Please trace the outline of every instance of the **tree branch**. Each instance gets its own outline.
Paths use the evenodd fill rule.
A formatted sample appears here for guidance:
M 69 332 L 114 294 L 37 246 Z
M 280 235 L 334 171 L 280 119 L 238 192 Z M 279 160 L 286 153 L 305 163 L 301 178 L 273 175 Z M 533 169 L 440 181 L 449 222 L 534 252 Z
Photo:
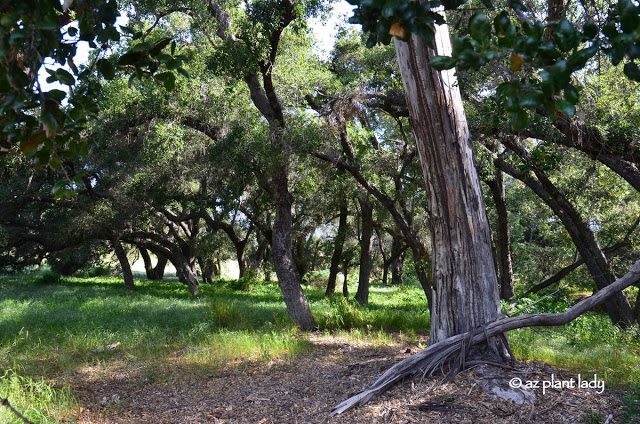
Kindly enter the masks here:
M 473 345 L 480 343 L 490 338 L 518 328 L 538 326 L 559 326 L 569 322 L 604 302 L 608 297 L 632 285 L 640 283 L 640 260 L 634 264 L 626 275 L 595 294 L 579 302 L 563 313 L 547 314 L 532 314 L 498 320 L 471 331 L 451 337 L 430 346 L 418 353 L 399 362 L 388 370 L 368 389 L 342 402 L 333 409 L 331 415 L 336 415 L 358 406 L 362 406 L 374 397 L 384 392 L 398 382 L 419 372 L 425 375 L 431 375 L 445 364 L 454 361 L 461 365 L 462 361 L 455 361 L 456 357 Z M 461 369 L 454 367 L 447 377 L 457 374 Z

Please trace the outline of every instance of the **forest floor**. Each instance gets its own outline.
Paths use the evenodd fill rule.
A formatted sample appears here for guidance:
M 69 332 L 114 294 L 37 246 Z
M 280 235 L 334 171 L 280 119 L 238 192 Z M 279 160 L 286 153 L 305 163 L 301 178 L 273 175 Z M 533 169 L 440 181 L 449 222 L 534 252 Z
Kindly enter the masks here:
M 506 371 L 523 382 L 539 381 L 541 387 L 535 389 L 536 405 L 519 405 L 491 398 L 480 392 L 481 380 L 473 371 L 462 372 L 451 382 L 443 385 L 434 377 L 404 381 L 365 406 L 335 417 L 329 417 L 332 407 L 369 386 L 379 375 L 396 362 L 418 351 L 419 347 L 398 342 L 386 346 L 324 334 L 308 336 L 312 346 L 309 350 L 290 359 L 250 362 L 230 363 L 220 368 L 194 367 L 189 361 L 184 349 L 176 352 L 171 363 L 155 369 L 149 366 L 123 361 L 116 364 L 91 366 L 76 371 L 69 383 L 81 402 L 80 423 L 93 424 L 154 423 L 162 424 L 205 423 L 404 423 L 424 422 L 445 423 L 618 423 L 622 412 L 622 393 L 598 388 L 548 388 L 543 392 L 543 382 L 577 380 L 578 375 L 539 363 L 519 363 L 516 371 Z M 593 374 L 581 378 L 593 382 Z

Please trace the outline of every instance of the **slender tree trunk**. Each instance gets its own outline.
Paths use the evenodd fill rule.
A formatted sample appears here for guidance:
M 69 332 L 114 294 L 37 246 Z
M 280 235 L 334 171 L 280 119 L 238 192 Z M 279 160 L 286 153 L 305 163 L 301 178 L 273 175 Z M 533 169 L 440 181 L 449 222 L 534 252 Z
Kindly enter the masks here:
M 433 54 L 450 55 L 451 49 L 447 25 L 436 26 L 435 42 L 436 52 L 426 47 L 421 39 L 413 35 L 408 42 L 395 39 L 395 45 L 411 122 L 418 148 L 429 199 L 431 236 L 433 245 L 433 279 L 435 294 L 431 310 L 431 332 L 430 343 L 436 343 L 452 336 L 464 333 L 499 318 L 500 312 L 498 285 L 492 256 L 490 230 L 472 151 L 468 128 L 454 71 L 437 72 L 428 65 Z M 501 361 L 512 360 L 505 337 L 493 337 L 469 355 Z
M 292 251 L 291 237 L 292 227 L 292 197 L 288 189 L 287 167 L 282 164 L 279 172 L 274 172 L 274 188 L 273 192 L 276 210 L 272 238 L 272 252 L 275 270 L 282 293 L 290 318 L 304 330 L 310 329 L 316 326 L 307 301 L 301 286 L 299 278 L 296 272 Z
M 135 287 L 134 280 L 130 265 L 125 251 L 120 241 L 114 238 L 111 242 L 112 247 L 120 264 L 126 290 L 134 290 Z
M 334 241 L 334 251 L 332 255 L 331 261 L 329 278 L 326 291 L 324 296 L 333 297 L 335 290 L 336 280 L 342 258 L 343 247 L 346 239 L 347 231 L 348 205 L 345 197 L 341 195 L 340 202 L 340 207 L 338 228 L 335 240 Z
M 239 278 L 242 278 L 246 272 L 247 268 L 247 263 L 246 259 L 245 252 L 246 243 L 242 243 L 241 245 L 236 245 L 236 254 L 239 270 Z
M 348 278 L 349 260 L 345 258 L 343 261 L 343 277 L 344 277 L 342 293 L 344 298 L 347 299 L 349 298 L 348 282 Z
M 354 299 L 361 304 L 368 304 L 370 278 L 372 267 L 372 245 L 374 229 L 373 212 L 373 204 L 364 193 L 359 199 L 361 210 L 361 225 L 362 227 L 360 249 L 360 262 L 358 288 Z
M 496 209 L 497 217 L 495 244 L 496 248 L 496 255 L 495 259 L 498 278 L 499 279 L 500 295 L 500 299 L 509 299 L 515 295 L 513 276 L 511 252 L 511 242 L 509 221 L 505 198 L 504 178 L 502 171 L 496 169 L 492 179 L 486 181 L 492 195 Z
M 405 253 L 396 254 L 403 249 L 403 244 L 401 240 L 394 238 L 392 244 L 391 257 L 396 259 L 391 261 L 390 265 L 391 275 L 391 285 L 401 285 L 403 282 L 403 273 L 405 257 Z

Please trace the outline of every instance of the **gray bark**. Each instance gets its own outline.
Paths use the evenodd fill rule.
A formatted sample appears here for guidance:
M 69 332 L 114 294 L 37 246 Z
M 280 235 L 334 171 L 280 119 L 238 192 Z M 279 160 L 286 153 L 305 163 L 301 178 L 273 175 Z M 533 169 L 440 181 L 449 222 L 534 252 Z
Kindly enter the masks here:
M 438 72 L 429 67 L 429 60 L 436 54 L 449 56 L 451 49 L 447 25 L 436 27 L 436 52 L 430 49 L 415 35 L 407 42 L 394 40 L 411 122 L 420 157 L 429 199 L 431 236 L 433 245 L 433 282 L 435 295 L 431 311 L 431 332 L 430 343 L 436 343 L 494 321 L 500 316 L 498 285 L 492 254 L 490 231 L 479 181 L 473 157 L 468 128 L 454 71 Z M 506 339 L 498 337 L 487 340 L 473 355 L 501 362 L 511 359 Z
M 299 278 L 296 272 L 292 251 L 291 235 L 292 229 L 292 197 L 288 190 L 287 168 L 283 165 L 280 171 L 274 180 L 276 186 L 273 191 L 276 210 L 272 238 L 272 252 L 275 270 L 283 296 L 290 318 L 303 329 L 307 330 L 316 326 L 307 301 L 301 286 Z

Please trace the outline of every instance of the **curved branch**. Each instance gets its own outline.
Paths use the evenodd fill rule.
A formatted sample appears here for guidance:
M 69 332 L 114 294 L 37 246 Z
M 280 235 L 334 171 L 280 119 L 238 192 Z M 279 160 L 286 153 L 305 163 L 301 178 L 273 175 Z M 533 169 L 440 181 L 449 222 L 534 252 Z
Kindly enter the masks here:
M 346 400 L 338 405 L 332 410 L 331 415 L 336 415 L 358 406 L 366 404 L 369 400 L 385 391 L 396 383 L 403 379 L 419 372 L 431 375 L 444 364 L 454 359 L 456 355 L 468 350 L 469 346 L 482 342 L 489 338 L 520 328 L 538 326 L 559 326 L 569 322 L 602 303 L 610 296 L 630 286 L 640 282 L 640 260 L 631 267 L 627 274 L 593 295 L 579 302 L 563 313 L 547 314 L 532 314 L 498 320 L 477 329 L 451 337 L 430 346 L 418 353 L 399 362 L 388 370 L 368 389 Z M 453 368 L 449 375 L 454 375 L 461 370 Z

